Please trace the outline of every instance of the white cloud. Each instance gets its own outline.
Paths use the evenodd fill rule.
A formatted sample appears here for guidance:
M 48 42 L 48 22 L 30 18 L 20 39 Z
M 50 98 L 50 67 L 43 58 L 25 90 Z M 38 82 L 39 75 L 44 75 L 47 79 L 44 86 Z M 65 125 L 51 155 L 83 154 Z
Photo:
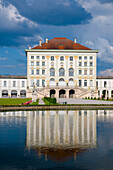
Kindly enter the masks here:
M 8 29 L 9 32 L 11 28 L 12 31 L 12 28 L 17 28 L 18 30 L 18 26 L 20 29 L 20 25 L 23 23 L 27 24 L 28 27 L 31 28 L 35 26 L 36 27 L 39 25 L 35 23 L 26 18 L 19 14 L 19 13 L 16 7 L 11 4 L 8 4 L 8 6 L 3 5 L 3 1 L 0 1 L 0 21 L 2 25 L 2 27 L 0 29 L 6 29 L 4 30 Z
M 101 62 L 104 61 L 104 62 L 113 63 L 113 21 L 113 3 L 108 3 L 102 4 L 97 0 L 78 0 L 80 1 L 75 0 L 88 12 L 90 12 L 93 17 L 90 21 L 89 24 L 87 24 L 83 26 L 78 25 L 80 26 L 76 29 L 80 32 L 81 35 L 80 35 L 83 42 L 86 46 L 88 46 L 93 49 L 99 49 L 99 53 L 98 56 Z
M 103 71 L 100 71 L 99 74 L 101 76 L 113 76 L 113 69 L 107 69 Z

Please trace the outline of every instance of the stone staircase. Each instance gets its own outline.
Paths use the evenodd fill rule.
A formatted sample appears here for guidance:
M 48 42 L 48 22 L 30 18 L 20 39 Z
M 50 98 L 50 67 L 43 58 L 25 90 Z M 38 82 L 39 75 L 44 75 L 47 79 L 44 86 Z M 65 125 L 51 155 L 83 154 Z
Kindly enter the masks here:
M 42 98 L 46 96 L 47 97 L 49 97 L 49 93 L 50 89 L 60 89 L 58 90 L 63 89 L 72 89 L 76 91 L 76 97 L 79 98 L 83 98 L 88 95 L 91 96 L 91 90 L 89 90 L 76 86 L 71 86 L 73 87 L 69 86 L 63 87 L 59 86 L 61 87 L 58 86 L 54 87 L 47 86 L 39 89 L 37 89 L 38 96 Z

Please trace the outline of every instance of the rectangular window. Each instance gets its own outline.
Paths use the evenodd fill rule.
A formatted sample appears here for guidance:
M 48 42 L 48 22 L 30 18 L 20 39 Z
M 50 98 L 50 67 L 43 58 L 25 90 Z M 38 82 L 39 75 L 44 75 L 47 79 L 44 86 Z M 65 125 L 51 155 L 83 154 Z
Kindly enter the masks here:
M 84 62 L 84 66 L 87 66 L 87 62 Z
M 84 86 L 87 86 L 87 80 L 84 80 Z
M 70 61 L 73 61 L 73 56 L 70 56 Z
M 104 87 L 107 87 L 107 83 L 108 82 L 104 81 Z
M 51 61 L 54 61 L 54 56 L 51 56 Z
M 82 60 L 82 56 L 79 56 L 79 60 Z
M 93 75 L 93 70 L 90 70 L 90 75 Z
M 79 75 L 83 74 L 82 73 L 82 70 L 79 70 Z
M 35 80 L 31 79 L 31 87 L 33 87 L 34 81 Z
M 93 62 L 90 62 L 90 66 L 93 66 Z
M 79 80 L 79 86 L 82 86 L 82 80 Z
M 45 74 L 45 70 L 42 70 L 42 74 L 44 75 Z
M 34 62 L 31 62 L 31 66 L 34 66 Z
M 34 75 L 34 70 L 31 70 L 31 75 Z
M 39 69 L 37 69 L 36 72 L 37 75 L 39 75 Z
M 85 55 L 84 60 L 87 60 L 87 56 L 86 57 Z
M 31 59 L 34 59 L 34 56 L 31 56 Z
M 13 81 L 13 87 L 16 87 L 16 81 Z
M 8 86 L 7 85 L 7 82 L 5 80 L 4 82 L 4 87 Z
M 42 59 L 45 59 L 45 56 L 42 56 Z
M 93 60 L 93 56 L 90 56 L 90 60 Z
M 39 80 L 37 80 L 37 87 L 41 86 L 39 84 Z
M 90 80 L 90 87 L 94 86 L 93 85 L 93 80 Z
M 39 56 L 35 57 L 38 59 L 41 57 Z
M 96 86 L 98 89 L 98 81 L 96 81 Z
M 42 86 L 45 86 L 45 80 L 42 80 Z
M 60 61 L 64 61 L 64 56 L 61 56 L 60 59 Z
M 82 62 L 79 62 L 79 66 L 82 66 Z
M 25 83 L 26 82 L 22 81 L 22 87 L 25 87 Z
M 42 66 L 45 66 L 45 62 L 42 62 Z
M 87 75 L 87 70 L 84 70 L 84 75 Z
M 37 62 L 37 66 L 41 65 L 39 64 L 41 63 Z

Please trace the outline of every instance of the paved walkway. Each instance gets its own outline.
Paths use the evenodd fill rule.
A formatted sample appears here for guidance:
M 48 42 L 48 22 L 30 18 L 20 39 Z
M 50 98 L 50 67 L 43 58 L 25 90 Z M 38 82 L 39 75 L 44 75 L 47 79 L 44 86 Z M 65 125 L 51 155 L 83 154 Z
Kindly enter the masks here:
M 45 104 L 41 98 L 39 100 L 39 105 L 45 105 Z
M 62 103 L 67 102 L 67 104 L 113 104 L 113 101 L 109 101 L 95 100 L 89 100 L 85 99 L 71 98 L 66 99 L 68 98 L 60 98 L 58 99 L 57 100 L 58 103 Z

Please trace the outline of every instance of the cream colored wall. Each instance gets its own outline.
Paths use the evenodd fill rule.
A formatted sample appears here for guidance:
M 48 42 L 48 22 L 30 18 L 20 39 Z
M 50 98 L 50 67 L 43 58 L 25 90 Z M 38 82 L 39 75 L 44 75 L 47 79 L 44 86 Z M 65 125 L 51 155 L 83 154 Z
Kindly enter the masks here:
M 72 78 L 74 79 L 75 85 L 78 85 L 80 78 L 82 81 L 82 87 L 87 89 L 91 88 L 89 89 L 95 90 L 96 86 L 96 53 L 73 53 L 65 52 L 61 53 L 55 52 L 45 52 L 47 53 L 41 52 L 28 52 L 27 55 L 28 60 L 27 65 L 27 72 L 28 86 L 31 90 L 32 89 L 31 84 L 31 79 L 34 79 L 35 85 L 38 78 L 40 81 L 40 87 L 42 87 L 42 83 L 41 85 L 42 79 L 45 79 L 46 82 L 45 85 L 50 84 L 50 78 L 55 78 L 55 82 L 57 83 L 61 77 L 59 75 L 59 69 L 61 66 L 60 56 L 64 56 L 63 68 L 65 69 L 66 75 L 63 77 L 61 78 L 64 78 L 66 83 L 69 82 L 69 79 Z M 41 67 L 38 67 L 42 72 L 42 68 L 46 69 L 45 70 L 45 76 L 41 75 L 41 73 L 38 77 L 36 74 L 36 68 L 37 70 L 36 61 L 37 61 L 36 56 L 46 56 L 45 61 L 46 64 L 45 67 L 39 66 Z M 83 59 L 82 61 L 82 65 L 80 68 L 79 66 L 79 62 L 78 57 L 81 56 L 87 56 L 88 58 L 87 62 L 89 63 L 89 57 L 92 56 L 93 56 L 93 66 L 91 67 L 89 65 L 86 67 L 83 66 L 84 61 Z M 54 56 L 55 58 L 54 62 L 54 66 L 56 73 L 55 77 L 50 77 L 50 68 L 52 67 L 50 63 L 54 61 L 50 61 L 50 56 Z M 70 65 L 69 56 L 73 56 L 74 59 L 72 63 L 73 63 L 74 72 L 74 76 L 72 77 L 68 76 L 68 71 L 71 66 Z M 31 56 L 33 56 L 35 57 L 34 61 L 35 65 L 33 66 L 31 66 Z M 82 73 L 83 73 L 81 76 L 79 75 L 78 74 L 78 70 L 79 68 L 82 69 Z M 88 72 L 88 76 L 87 74 L 86 77 L 83 72 L 84 70 L 84 68 L 86 68 Z M 93 75 L 89 75 L 89 72 L 90 68 L 94 69 L 93 70 Z M 84 87 L 84 80 L 87 80 L 88 87 Z M 90 83 L 89 85 L 90 80 L 93 80 L 93 87 L 90 87 Z M 31 69 L 34 68 L 34 74 L 32 77 L 31 73 Z M 40 59 L 40 62 L 42 62 L 42 59 Z

